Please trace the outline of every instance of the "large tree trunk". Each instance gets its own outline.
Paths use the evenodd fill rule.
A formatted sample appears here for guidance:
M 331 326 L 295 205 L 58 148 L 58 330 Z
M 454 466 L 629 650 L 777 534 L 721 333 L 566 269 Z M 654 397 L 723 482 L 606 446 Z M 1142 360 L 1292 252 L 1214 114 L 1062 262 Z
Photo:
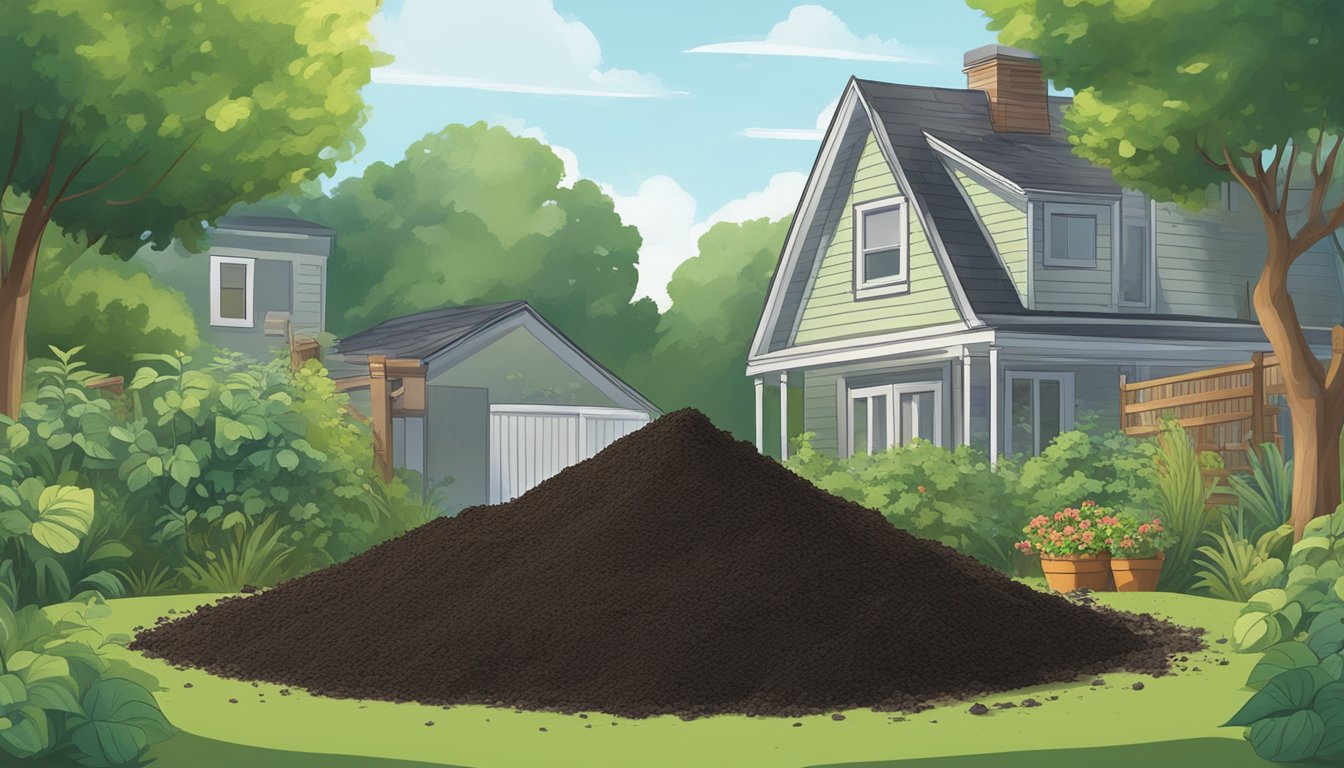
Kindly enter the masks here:
M 1289 241 L 1285 221 L 1269 233 L 1269 251 L 1264 269 L 1254 292 L 1254 302 L 1260 324 L 1277 356 L 1283 377 L 1293 431 L 1292 440 L 1294 470 L 1291 520 L 1297 541 L 1301 539 L 1305 526 L 1313 517 L 1332 513 L 1340 503 L 1340 437 L 1344 422 L 1344 402 L 1327 389 L 1326 370 L 1314 356 L 1302 330 L 1288 289 Z M 1342 353 L 1336 342 L 1332 353 L 1336 359 Z M 1336 328 L 1335 339 L 1341 332 Z
M 37 257 L 43 234 L 49 220 L 49 212 L 44 208 L 49 192 L 48 184 L 44 183 L 34 194 L 21 220 L 15 240 L 11 262 L 0 288 L 0 412 L 12 419 L 17 418 L 23 398 L 26 357 L 26 333 L 30 298 Z

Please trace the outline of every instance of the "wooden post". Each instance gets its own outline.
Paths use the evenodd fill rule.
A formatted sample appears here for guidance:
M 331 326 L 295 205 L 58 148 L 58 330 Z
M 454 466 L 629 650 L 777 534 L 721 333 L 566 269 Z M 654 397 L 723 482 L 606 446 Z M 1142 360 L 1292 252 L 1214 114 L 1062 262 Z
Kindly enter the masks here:
M 1126 395 L 1127 375 L 1122 372 L 1119 376 L 1119 411 L 1118 415 L 1120 430 L 1128 435 L 1127 425 L 1127 399 Z
M 1267 428 L 1265 408 L 1264 367 L 1265 352 L 1254 352 L 1251 357 L 1252 395 L 1252 435 L 1249 441 L 1254 440 L 1248 447 L 1258 456 L 1260 455 L 1260 445 L 1269 439 L 1270 432 Z
M 373 437 L 373 445 L 375 469 L 380 478 L 386 482 L 392 479 L 393 458 L 392 453 L 392 430 L 391 397 L 390 389 L 386 374 L 387 359 L 382 355 L 370 355 L 368 361 L 371 403 L 370 414 Z

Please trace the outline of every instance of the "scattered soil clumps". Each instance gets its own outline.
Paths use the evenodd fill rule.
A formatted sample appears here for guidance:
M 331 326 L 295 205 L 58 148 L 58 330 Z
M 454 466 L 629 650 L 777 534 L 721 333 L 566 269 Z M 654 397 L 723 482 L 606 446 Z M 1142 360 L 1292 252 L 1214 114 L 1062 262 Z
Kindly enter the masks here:
M 607 713 L 635 717 L 669 713 L 689 717 L 725 713 L 794 716 L 863 707 L 912 711 L 936 699 L 963 698 L 1123 669 L 1163 675 L 1170 654 L 1198 649 L 1198 635 L 1152 618 L 1092 608 L 1032 590 L 948 548 L 892 527 L 879 513 L 828 494 L 714 426 L 698 411 L 670 413 L 506 504 L 476 507 L 436 521 L 341 564 L 245 597 L 231 598 L 140 633 L 131 647 L 145 654 L 231 678 L 268 681 L 334 697 Z

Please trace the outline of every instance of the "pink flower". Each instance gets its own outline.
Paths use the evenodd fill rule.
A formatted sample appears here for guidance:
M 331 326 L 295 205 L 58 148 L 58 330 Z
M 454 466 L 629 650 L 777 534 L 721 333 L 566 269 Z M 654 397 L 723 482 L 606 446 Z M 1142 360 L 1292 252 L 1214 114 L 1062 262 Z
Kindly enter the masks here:
M 922 494 L 926 492 L 925 486 L 921 485 L 917 487 L 918 492 Z
M 1063 529 L 1063 533 L 1066 535 L 1070 535 L 1074 533 L 1075 529 L 1073 525 L 1066 525 Z
M 1097 502 L 1090 500 L 1082 502 L 1082 507 L 1097 507 Z
M 1082 534 L 1082 539 L 1085 543 L 1090 544 L 1092 543 L 1094 537 L 1094 533 L 1090 531 L 1087 531 Z
M 1080 513 L 1078 509 L 1071 509 L 1067 511 L 1070 518 L 1077 519 Z
M 1083 529 L 1088 529 L 1091 525 L 1091 521 L 1087 519 L 1082 519 L 1079 524 L 1079 527 Z
M 1063 512 L 1056 512 L 1054 515 L 1054 521 L 1061 521 L 1064 517 Z
M 1138 534 L 1144 534 L 1148 533 L 1149 529 L 1149 524 L 1140 524 L 1138 528 Z

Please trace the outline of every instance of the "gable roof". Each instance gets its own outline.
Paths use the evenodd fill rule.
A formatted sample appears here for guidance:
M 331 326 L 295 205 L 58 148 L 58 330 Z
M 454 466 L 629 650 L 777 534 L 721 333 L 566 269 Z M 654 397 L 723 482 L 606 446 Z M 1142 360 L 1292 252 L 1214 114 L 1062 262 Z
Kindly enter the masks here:
M 988 94 L 978 90 L 912 86 L 851 78 L 821 147 L 808 184 L 795 215 L 785 250 L 772 278 L 766 308 L 752 351 L 755 355 L 788 345 L 789 321 L 802 311 L 798 281 L 812 272 L 818 254 L 801 252 L 806 235 L 796 229 L 815 226 L 805 215 L 811 213 L 808 196 L 819 196 L 832 180 L 815 178 L 818 174 L 835 173 L 823 159 L 834 156 L 852 127 L 841 113 L 853 94 L 856 108 L 862 109 L 904 191 L 910 196 L 968 326 L 984 325 L 981 315 L 1049 314 L 1027 309 L 944 160 L 962 161 L 989 174 L 1020 195 L 1028 191 L 1114 196 L 1122 194 L 1109 172 L 1075 155 L 1061 120 L 1070 97 L 1049 97 L 1051 134 L 997 133 L 991 124 Z
M 221 217 L 214 226 L 219 229 L 296 234 L 331 237 L 335 235 L 335 230 L 313 222 L 293 217 L 281 217 L 241 215 Z
M 657 407 L 634 388 L 589 355 L 537 312 L 525 301 L 516 301 L 474 306 L 448 306 L 391 319 L 339 340 L 334 351 L 348 362 L 365 362 L 370 355 L 382 355 L 389 358 L 418 359 L 430 366 L 433 360 L 474 354 L 479 345 L 488 345 L 502 334 L 518 327 L 525 327 L 569 365 L 609 394 L 618 393 L 653 415 L 660 413 Z M 588 373 L 580 369 L 585 365 L 591 369 Z
M 337 342 L 336 353 L 343 355 L 383 355 L 387 357 L 424 360 L 447 349 L 463 339 L 505 318 L 530 308 L 524 300 L 478 306 L 451 306 L 421 312 L 387 320 Z

